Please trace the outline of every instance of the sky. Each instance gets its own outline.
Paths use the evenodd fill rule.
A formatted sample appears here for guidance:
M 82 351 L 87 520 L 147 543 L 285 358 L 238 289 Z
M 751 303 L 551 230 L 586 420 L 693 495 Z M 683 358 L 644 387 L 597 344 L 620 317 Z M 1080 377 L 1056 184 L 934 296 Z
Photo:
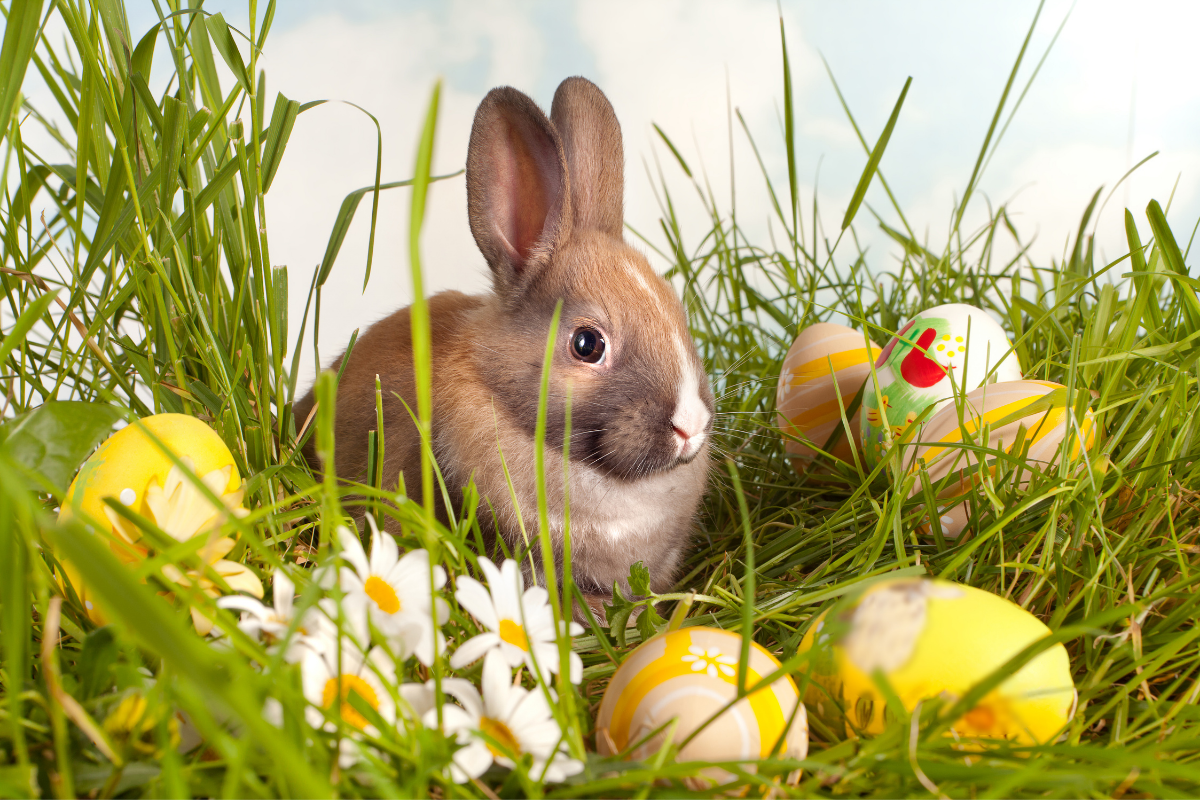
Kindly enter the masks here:
M 951 210 L 966 185 L 1004 85 L 1038 7 L 1030 0 L 997 3 L 783 0 L 577 0 L 448 0 L 424 2 L 282 0 L 260 64 L 267 74 L 267 91 L 301 101 L 338 100 L 300 114 L 267 202 L 271 262 L 289 267 L 292 331 L 296 333 L 312 271 L 320 261 L 343 196 L 374 181 L 377 131 L 358 105 L 373 113 L 382 127 L 384 182 L 411 177 L 417 139 L 434 81 L 444 81 L 433 172 L 450 174 L 462 168 L 474 110 L 489 88 L 508 84 L 523 90 L 546 109 L 560 80 L 582 74 L 601 86 L 614 105 L 625 136 L 626 223 L 661 245 L 655 185 L 659 168 L 679 206 L 686 241 L 693 247 L 708 227 L 689 183 L 653 131 L 654 122 L 668 134 L 694 169 L 702 169 L 723 209 L 736 200 L 740 223 L 766 244 L 770 209 L 761 174 L 740 124 L 730 128 L 730 108 L 741 112 L 777 188 L 786 187 L 787 170 L 781 123 L 783 96 L 780 15 L 787 38 L 793 83 L 802 207 L 810 214 L 814 186 L 828 226 L 839 222 L 867 160 L 826 73 L 826 62 L 867 139 L 876 140 L 908 76 L 914 80 L 880 167 L 914 229 L 939 250 L 944 243 Z M 1192 54 L 1200 4 L 1151 0 L 1136 4 L 1106 0 L 1046 1 L 1017 81 L 1018 92 L 1044 54 L 1045 58 L 983 179 L 967 221 L 982 222 L 987 203 L 1006 203 L 1023 237 L 1036 237 L 1031 254 L 1040 264 L 1061 256 L 1095 190 L 1107 192 L 1139 159 L 1160 152 L 1114 193 L 1095 225 L 1099 255 L 1106 260 L 1124 254 L 1123 208 L 1130 207 L 1146 232 L 1144 210 L 1151 197 L 1166 205 L 1178 238 L 1186 242 L 1200 212 L 1200 83 Z M 357 329 L 412 301 L 407 251 L 408 190 L 392 190 L 382 198 L 372 278 L 363 291 L 369 204 L 364 202 L 324 292 L 320 344 L 322 361 L 328 363 Z M 422 248 L 428 290 L 487 291 L 488 272 L 468 229 L 462 176 L 432 186 Z M 861 214 L 856 223 L 874 270 L 895 264 L 894 248 Z M 246 2 L 208 2 L 204 6 L 245 31 L 248 11 Z M 134 37 L 157 21 L 151 0 L 128 0 Z M 866 201 L 890 221 L 886 198 L 876 181 Z M 311 350 L 301 361 L 300 391 L 312 380 Z

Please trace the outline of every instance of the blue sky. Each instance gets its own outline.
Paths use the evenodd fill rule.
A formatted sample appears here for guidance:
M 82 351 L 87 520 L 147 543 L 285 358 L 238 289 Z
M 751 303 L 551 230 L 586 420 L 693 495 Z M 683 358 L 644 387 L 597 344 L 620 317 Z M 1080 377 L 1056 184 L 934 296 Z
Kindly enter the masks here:
M 492 85 L 514 84 L 546 107 L 560 79 L 578 73 L 594 79 L 609 96 L 625 129 L 627 222 L 648 234 L 657 229 L 658 209 L 646 170 L 659 158 L 693 243 L 704 230 L 703 216 L 683 176 L 651 134 L 654 121 L 671 135 L 694 168 L 703 164 L 714 191 L 727 208 L 731 196 L 726 98 L 746 117 L 777 187 L 786 186 L 786 162 L 778 120 L 782 102 L 779 8 L 774 0 L 620 0 L 564 2 L 497 0 L 421 2 L 282 0 L 263 60 L 269 89 L 299 100 L 344 99 L 371 109 L 383 125 L 385 181 L 410 176 L 417 132 L 434 79 L 446 81 L 434 168 L 448 173 L 462 166 L 473 109 Z M 1098 224 L 1097 241 L 1104 256 L 1123 254 L 1122 209 L 1127 202 L 1140 220 L 1151 196 L 1165 203 L 1178 178 L 1170 219 L 1185 242 L 1200 211 L 1200 84 L 1192 55 L 1200 5 L 1156 0 L 1131 4 L 1110 0 L 1046 1 L 1017 86 L 1021 88 L 1068 12 L 1070 16 L 980 186 L 993 203 L 1007 202 L 1023 235 L 1038 237 L 1031 252 L 1041 264 L 1061 254 L 1093 192 L 1155 149 L 1162 152 L 1113 197 Z M 985 4 L 937 0 L 897 3 L 805 0 L 781 3 L 793 71 L 801 192 L 807 210 L 819 175 L 819 199 L 830 228 L 839 222 L 865 162 L 820 59 L 825 56 L 866 136 L 877 137 L 907 76 L 914 81 L 881 167 L 915 229 L 940 250 L 953 203 L 966 184 L 995 106 L 1038 4 L 1027 0 Z M 344 194 L 374 180 L 375 132 L 368 119 L 350 106 L 329 104 L 300 116 L 268 202 L 272 261 L 290 266 L 292 287 L 306 286 Z M 355 329 L 409 302 L 405 231 L 407 196 L 395 191 L 383 201 L 371 289 L 362 293 L 367 214 L 354 225 L 325 296 L 321 355 L 333 357 Z M 433 187 L 424 250 L 431 288 L 485 289 L 486 270 L 467 229 L 462 178 Z M 735 128 L 733 147 L 739 220 L 765 243 L 768 199 L 743 133 Z M 859 216 L 859 232 L 876 270 L 894 264 L 889 243 Z M 135 37 L 157 20 L 150 0 L 129 0 L 131 24 Z M 204 6 L 245 27 L 246 2 L 209 2 Z M 876 184 L 866 200 L 886 216 L 886 199 Z M 299 320 L 304 297 L 295 297 L 291 319 Z M 978 223 L 984 208 L 980 202 L 967 219 Z

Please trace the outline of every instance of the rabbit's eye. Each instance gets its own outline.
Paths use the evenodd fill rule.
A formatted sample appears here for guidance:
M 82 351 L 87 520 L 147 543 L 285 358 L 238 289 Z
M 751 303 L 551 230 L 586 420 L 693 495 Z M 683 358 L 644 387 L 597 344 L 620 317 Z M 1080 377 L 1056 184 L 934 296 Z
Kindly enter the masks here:
M 579 327 L 573 333 L 571 339 L 571 353 L 577 359 L 585 363 L 594 364 L 602 363 L 605 357 L 606 343 L 600 332 L 594 328 L 588 327 Z

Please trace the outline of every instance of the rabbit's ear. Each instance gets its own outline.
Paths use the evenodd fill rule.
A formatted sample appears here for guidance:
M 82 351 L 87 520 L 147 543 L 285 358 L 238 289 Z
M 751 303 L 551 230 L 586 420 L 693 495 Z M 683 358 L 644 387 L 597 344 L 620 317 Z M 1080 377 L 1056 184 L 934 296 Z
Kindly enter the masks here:
M 496 290 L 503 294 L 526 285 L 548 264 L 555 250 L 569 236 L 571 221 L 567 165 L 559 137 L 549 119 L 529 97 L 509 86 L 490 90 L 476 112 L 469 145 L 466 172 L 469 222 L 474 238 L 496 278 Z
M 572 77 L 563 81 L 557 89 L 552 105 L 551 118 L 562 141 L 569 169 L 574 228 L 600 230 L 618 238 L 623 236 L 623 144 L 620 126 L 610 102 L 596 85 L 583 77 Z

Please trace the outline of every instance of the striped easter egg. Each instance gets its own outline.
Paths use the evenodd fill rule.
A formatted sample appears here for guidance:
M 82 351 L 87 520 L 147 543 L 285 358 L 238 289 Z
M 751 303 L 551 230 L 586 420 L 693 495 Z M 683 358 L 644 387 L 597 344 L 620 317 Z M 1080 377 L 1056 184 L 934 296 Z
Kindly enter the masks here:
M 737 696 L 737 672 L 742 640 L 739 634 L 713 628 L 691 627 L 656 636 L 636 648 L 618 668 L 604 694 L 596 723 L 598 751 L 603 755 L 614 755 L 636 745 L 630 754 L 633 759 L 645 759 L 662 748 L 670 725 L 651 736 L 653 732 L 675 719 L 673 742 L 683 741 Z M 781 757 L 801 759 L 807 754 L 808 730 L 806 713 L 793 680 L 787 675 L 752 693 L 720 714 L 678 753 L 678 761 L 756 761 L 777 752 Z M 752 686 L 780 667 L 780 662 L 757 643 L 751 643 L 746 685 Z M 732 779 L 732 774 L 715 767 L 704 770 L 705 776 L 722 783 Z
M 945 481 L 941 497 L 960 496 L 969 486 L 970 476 L 956 479 L 982 460 L 993 460 L 997 451 L 1013 453 L 1019 437 L 1029 469 L 1044 472 L 1054 469 L 1064 450 L 1070 463 L 1079 459 L 1082 448 L 1091 449 L 1095 441 L 1094 417 L 1089 409 L 1079 421 L 1077 433 L 1068 413 L 1066 387 L 1049 381 L 1021 380 L 988 385 L 967 393 L 961 406 L 951 403 L 935 413 L 921 431 L 919 443 L 911 445 L 905 456 L 908 469 L 916 473 L 922 461 L 934 486 Z M 951 538 L 959 536 L 967 522 L 968 510 L 964 502 L 938 510 L 939 522 L 944 536 Z M 990 430 L 986 446 L 991 455 L 973 450 L 970 446 L 986 444 L 979 439 L 985 426 Z M 1031 471 L 1023 471 L 1016 483 L 1022 489 L 1029 485 Z M 923 491 L 919 480 L 913 490 L 913 495 Z
M 872 342 L 869 347 L 862 333 L 846 326 L 832 323 L 817 323 L 806 328 L 799 333 L 784 359 L 777 389 L 777 409 L 781 431 L 785 434 L 785 449 L 795 468 L 803 473 L 817 453 L 796 439 L 807 441 L 822 449 L 838 427 L 843 427 L 842 435 L 831 449 L 831 454 L 844 461 L 852 461 L 851 442 L 860 443 L 860 424 L 857 411 L 849 419 L 849 431 L 844 430 L 842 415 L 870 374 L 871 362 L 882 352 Z

